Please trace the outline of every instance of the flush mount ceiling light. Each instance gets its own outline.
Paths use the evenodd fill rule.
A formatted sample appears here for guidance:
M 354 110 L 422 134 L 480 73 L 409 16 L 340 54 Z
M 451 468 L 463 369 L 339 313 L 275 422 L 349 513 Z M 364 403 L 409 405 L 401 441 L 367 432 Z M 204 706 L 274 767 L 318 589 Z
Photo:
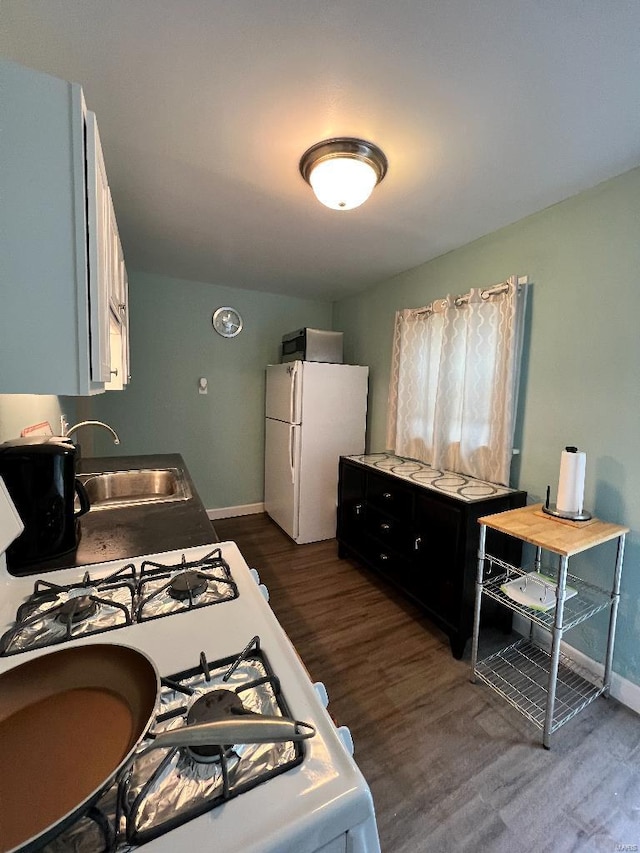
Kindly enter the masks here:
M 325 140 L 313 145 L 302 155 L 299 166 L 302 176 L 310 185 L 319 201 L 327 207 L 338 210 L 348 210 L 360 206 L 370 195 L 374 188 L 385 176 L 388 164 L 387 159 L 382 150 L 372 143 L 357 138 L 341 137 Z

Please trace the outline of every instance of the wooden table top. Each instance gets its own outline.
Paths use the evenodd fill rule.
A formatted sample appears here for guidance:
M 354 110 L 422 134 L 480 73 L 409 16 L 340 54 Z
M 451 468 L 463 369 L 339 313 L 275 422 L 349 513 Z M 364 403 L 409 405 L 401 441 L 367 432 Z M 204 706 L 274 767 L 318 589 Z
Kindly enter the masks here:
M 627 527 L 593 518 L 585 522 L 574 522 L 556 518 L 543 512 L 541 503 L 478 518 L 478 522 L 498 531 L 512 536 L 562 556 L 570 556 L 619 537 L 630 531 Z

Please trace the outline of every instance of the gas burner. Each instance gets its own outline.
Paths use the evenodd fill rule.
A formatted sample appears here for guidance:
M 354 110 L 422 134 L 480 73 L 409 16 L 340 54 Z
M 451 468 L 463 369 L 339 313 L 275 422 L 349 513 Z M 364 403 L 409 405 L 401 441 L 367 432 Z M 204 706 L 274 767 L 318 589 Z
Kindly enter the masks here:
M 174 747 L 147 751 L 143 748 L 133 764 L 121 799 L 126 817 L 126 835 L 129 844 L 142 844 L 220 805 L 227 800 L 298 765 L 303 760 L 303 744 L 295 742 L 265 744 L 236 744 L 223 747 Z M 150 738 L 171 729 L 227 718 L 234 715 L 253 714 L 288 717 L 289 712 L 276 677 L 260 647 L 259 637 L 254 637 L 239 655 L 210 663 L 202 652 L 198 666 L 162 680 L 160 708 Z
M 79 582 L 62 586 L 42 579 L 36 581 L 32 593 L 18 608 L 14 624 L 0 639 L 0 656 L 6 656 L 130 625 L 134 622 L 133 610 L 136 579 L 134 565 L 128 564 L 106 578 L 92 578 L 87 572 Z
M 156 561 L 144 560 L 141 565 L 141 571 L 137 594 L 136 621 L 141 622 L 235 599 L 239 594 L 227 562 L 223 559 L 221 549 L 217 548 L 200 559 L 188 561 L 183 553 L 180 562 L 164 564 Z
M 168 591 L 170 596 L 176 600 L 183 601 L 196 598 L 206 591 L 208 585 L 208 581 L 205 575 L 194 570 L 188 570 L 173 577 L 170 583 Z
M 98 607 L 97 601 L 94 596 L 84 595 L 69 598 L 69 599 L 62 604 L 58 610 L 55 618 L 63 625 L 76 624 L 90 618 L 96 614 Z
M 199 697 L 189 708 L 186 719 L 187 725 L 212 722 L 236 715 L 247 713 L 239 696 L 233 691 L 221 688 L 213 690 Z M 188 752 L 196 761 L 207 763 L 220 760 L 222 752 L 227 753 L 233 748 L 233 744 L 225 744 L 225 747 L 211 746 L 194 746 L 188 747 Z

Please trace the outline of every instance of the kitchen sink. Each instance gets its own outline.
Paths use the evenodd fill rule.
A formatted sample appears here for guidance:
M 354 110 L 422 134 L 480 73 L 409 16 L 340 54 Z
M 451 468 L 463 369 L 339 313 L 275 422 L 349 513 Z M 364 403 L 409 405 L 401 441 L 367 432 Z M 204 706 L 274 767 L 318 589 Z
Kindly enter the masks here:
M 156 469 L 135 469 L 123 471 L 79 474 L 78 478 L 85 487 L 91 506 L 91 510 L 111 509 L 144 504 L 154 504 L 185 500 L 191 498 L 191 491 L 183 471 L 177 468 L 161 468 Z

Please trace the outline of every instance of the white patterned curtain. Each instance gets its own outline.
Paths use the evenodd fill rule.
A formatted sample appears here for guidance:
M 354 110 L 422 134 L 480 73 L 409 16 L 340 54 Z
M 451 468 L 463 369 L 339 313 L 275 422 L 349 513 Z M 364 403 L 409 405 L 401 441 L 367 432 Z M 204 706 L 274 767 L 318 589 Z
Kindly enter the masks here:
M 439 469 L 454 471 L 491 482 L 508 485 L 512 451 L 525 310 L 528 285 L 514 276 L 507 282 L 485 290 L 475 289 L 460 297 L 449 296 L 419 310 L 406 309 L 396 313 L 388 413 L 387 448 L 399 455 L 421 460 Z

